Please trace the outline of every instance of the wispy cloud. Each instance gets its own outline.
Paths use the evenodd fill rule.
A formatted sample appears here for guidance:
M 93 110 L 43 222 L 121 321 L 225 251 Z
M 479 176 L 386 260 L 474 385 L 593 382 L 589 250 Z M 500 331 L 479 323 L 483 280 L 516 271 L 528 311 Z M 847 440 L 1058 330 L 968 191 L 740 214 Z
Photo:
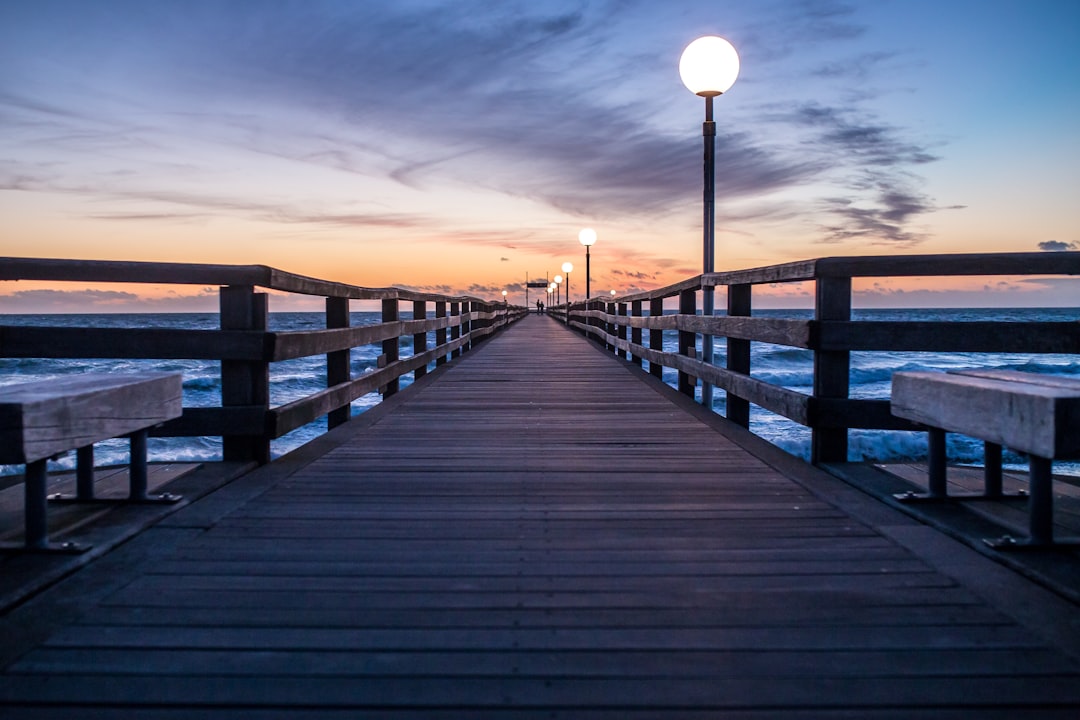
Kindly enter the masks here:
M 832 220 L 822 223 L 822 242 L 838 242 L 857 238 L 873 242 L 913 245 L 926 237 L 914 224 L 922 216 L 940 209 L 931 197 L 915 188 L 920 182 L 911 169 L 939 159 L 923 145 L 906 139 L 899 129 L 853 110 L 843 110 L 818 104 L 808 104 L 797 108 L 786 117 L 795 127 L 811 132 L 814 151 L 849 194 L 822 199 L 820 206 Z

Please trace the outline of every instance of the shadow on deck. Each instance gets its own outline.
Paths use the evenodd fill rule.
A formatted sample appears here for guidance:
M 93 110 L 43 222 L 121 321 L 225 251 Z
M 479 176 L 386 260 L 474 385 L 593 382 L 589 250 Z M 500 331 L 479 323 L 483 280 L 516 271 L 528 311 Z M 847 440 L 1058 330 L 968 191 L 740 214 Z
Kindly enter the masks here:
M 3 617 L 1 707 L 17 717 L 110 717 L 139 710 L 141 717 L 439 717 L 1016 717 L 1074 717 L 1080 706 L 1080 625 L 1076 605 L 940 531 L 726 423 L 545 317 L 532 316 L 376 408 L 308 445 L 181 508 Z

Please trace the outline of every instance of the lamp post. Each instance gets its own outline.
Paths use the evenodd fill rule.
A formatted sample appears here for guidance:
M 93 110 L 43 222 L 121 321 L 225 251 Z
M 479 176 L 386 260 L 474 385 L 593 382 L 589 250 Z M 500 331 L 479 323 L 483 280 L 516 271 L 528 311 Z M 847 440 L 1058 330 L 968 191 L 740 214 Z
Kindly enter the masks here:
M 570 274 L 574 268 L 571 262 L 564 262 L 561 267 L 561 268 L 566 275 L 566 290 L 565 294 L 567 307 L 566 312 L 565 321 L 567 325 L 569 324 L 570 310 Z
M 579 241 L 586 249 L 586 301 L 591 300 L 590 283 L 591 276 L 590 259 L 590 249 L 597 241 L 597 232 L 591 228 L 584 228 L 579 233 Z
M 715 143 L 716 127 L 713 117 L 713 98 L 727 92 L 736 80 L 740 67 L 739 57 L 733 46 L 725 39 L 714 36 L 704 36 L 690 43 L 683 52 L 679 66 L 680 75 L 687 88 L 695 94 L 705 98 L 705 120 L 703 124 L 704 156 L 703 273 L 714 273 L 715 163 Z M 702 287 L 702 311 L 704 316 L 712 316 L 714 312 L 714 288 Z M 710 364 L 713 358 L 712 335 L 703 335 L 702 361 Z M 711 410 L 713 394 L 712 384 L 702 381 L 702 404 Z
M 553 281 L 556 291 L 556 304 L 561 304 L 561 285 L 563 281 L 563 277 L 560 275 L 554 275 Z
M 507 299 L 508 291 L 504 290 L 501 292 L 505 304 L 507 303 Z
M 548 286 L 547 290 L 548 298 L 548 304 L 550 307 L 552 296 L 554 292 L 554 282 Z

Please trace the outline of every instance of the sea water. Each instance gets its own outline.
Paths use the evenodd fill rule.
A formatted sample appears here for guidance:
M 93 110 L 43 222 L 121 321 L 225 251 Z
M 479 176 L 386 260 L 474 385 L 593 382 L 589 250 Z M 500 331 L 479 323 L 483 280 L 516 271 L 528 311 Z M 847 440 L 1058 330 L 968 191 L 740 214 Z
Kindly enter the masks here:
M 888 399 L 892 373 L 899 370 L 943 370 L 963 368 L 1007 369 L 1080 377 L 1080 355 L 1010 353 L 851 352 L 850 397 L 868 399 Z M 32 359 L 0 358 L 0 385 L 91 372 L 169 371 L 182 373 L 184 407 L 220 407 L 220 362 L 201 360 Z M 0 324 L 17 325 L 216 330 L 220 319 L 216 313 L 199 314 L 2 315 Z M 870 321 L 1028 322 L 1080 320 L 1080 309 L 942 309 L 938 310 L 854 310 L 852 319 Z M 813 352 L 757 342 L 751 344 L 751 376 L 807 395 L 813 391 Z M 849 460 L 898 462 L 925 459 L 927 452 L 925 432 L 853 430 L 849 432 Z M 270 406 L 279 406 L 307 396 L 326 387 L 325 357 L 321 355 L 271 364 Z M 798 457 L 809 458 L 810 430 L 752 405 L 750 430 Z M 190 462 L 221 459 L 221 438 L 150 438 L 150 461 Z M 271 331 L 313 330 L 325 327 L 323 313 L 270 313 Z M 983 442 L 950 432 L 947 451 L 950 463 L 981 464 Z M 325 417 L 271 442 L 272 455 L 279 456 L 313 439 L 327 430 Z M 354 378 L 374 371 L 381 346 L 373 344 L 351 350 L 351 370 Z M 127 441 L 111 440 L 96 445 L 96 458 L 99 465 L 126 462 Z M 754 316 L 809 319 L 813 311 L 756 310 Z M 351 403 L 351 414 L 360 414 L 379 402 L 379 394 L 372 392 Z M 380 323 L 379 312 L 352 312 L 351 323 L 356 326 Z M 726 362 L 726 344 L 723 338 L 714 339 L 714 362 L 722 367 Z M 51 469 L 71 468 L 75 465 L 73 451 L 52 462 Z M 1057 463 L 1054 471 L 1080 475 L 1080 464 Z M 715 392 L 713 410 L 723 415 L 726 409 L 725 393 Z M 665 351 L 677 351 L 677 333 L 665 332 Z M 1005 451 L 1006 465 L 1024 466 L 1024 457 Z M 411 335 L 401 339 L 401 358 L 412 355 Z M 665 367 L 663 380 L 675 386 L 678 373 Z M 0 466 L 0 475 L 23 471 L 19 466 Z M 411 374 L 401 378 L 402 388 L 411 383 Z M 428 347 L 434 346 L 434 333 L 429 333 Z

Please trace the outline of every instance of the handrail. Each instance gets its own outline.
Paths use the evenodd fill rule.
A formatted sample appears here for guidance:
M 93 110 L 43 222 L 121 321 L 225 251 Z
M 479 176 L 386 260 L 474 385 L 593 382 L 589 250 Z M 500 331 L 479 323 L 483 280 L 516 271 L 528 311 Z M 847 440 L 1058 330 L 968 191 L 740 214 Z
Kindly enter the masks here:
M 911 322 L 851 320 L 853 277 L 1080 275 L 1080 252 L 890 256 L 831 257 L 750 269 L 700 275 L 651 291 L 576 303 L 555 309 L 555 315 L 611 350 L 662 378 L 663 367 L 677 369 L 679 390 L 693 398 L 699 381 L 727 391 L 727 418 L 748 428 L 751 403 L 812 429 L 811 462 L 846 462 L 849 429 L 916 430 L 921 426 L 891 416 L 889 401 L 849 398 L 851 351 L 1012 352 L 1080 354 L 1080 324 L 1073 322 Z M 814 351 L 813 393 L 801 393 L 751 377 L 751 342 L 761 342 Z M 816 283 L 813 320 L 752 317 L 753 286 L 807 281 Z M 727 316 L 698 316 L 696 294 L 704 287 L 725 287 L 728 291 Z M 697 348 L 702 336 L 727 339 L 727 367 L 708 364 L 698 358 Z M 663 331 L 679 332 L 679 352 L 663 351 Z M 678 314 L 664 314 L 663 300 L 679 297 Z
M 437 301 L 484 301 L 472 296 L 449 296 L 431 293 L 423 293 L 395 287 L 369 288 L 328 281 L 287 272 L 263 265 L 239 265 L 25 258 L 0 257 L 0 280 L 35 280 L 124 283 L 251 286 L 297 294 L 364 300 Z
M 432 363 L 439 367 L 525 315 L 526 308 L 472 297 L 421 293 L 399 288 L 365 288 L 288 273 L 267 266 L 14 258 L 0 258 L 0 280 L 34 280 L 114 283 L 220 285 L 220 330 L 192 330 L 149 328 L 109 328 L 0 325 L 0 357 L 26 358 L 187 359 L 221 361 L 222 407 L 207 408 L 185 407 L 182 416 L 153 429 L 152 435 L 165 437 L 222 436 L 225 460 L 269 462 L 271 441 L 326 415 L 329 429 L 348 421 L 351 401 L 379 389 L 385 397 L 398 392 L 402 376 L 423 377 Z M 327 357 L 327 388 L 275 408 L 269 405 L 270 370 L 273 363 L 318 355 Z M 281 332 L 268 330 L 268 297 L 254 288 L 326 297 L 326 330 Z M 379 368 L 357 378 L 351 375 L 349 353 L 353 347 L 380 344 Z M 381 300 L 382 323 L 350 327 L 349 300 Z M 414 355 L 400 359 L 401 339 L 411 335 Z M 412 302 L 412 318 L 400 318 L 400 302 Z M 435 332 L 435 346 L 428 348 L 427 335 Z M 429 304 L 434 304 L 435 318 L 428 318 Z

